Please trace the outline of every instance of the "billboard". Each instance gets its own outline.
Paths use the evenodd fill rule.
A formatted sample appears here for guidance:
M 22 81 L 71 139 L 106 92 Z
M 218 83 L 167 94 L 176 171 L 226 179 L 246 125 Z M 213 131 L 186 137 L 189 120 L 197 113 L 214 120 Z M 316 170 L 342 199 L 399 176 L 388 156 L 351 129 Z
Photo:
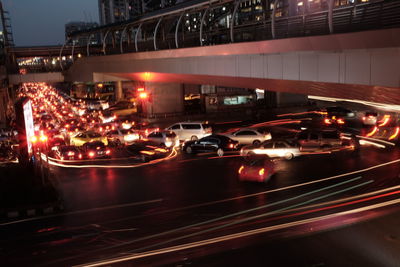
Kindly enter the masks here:
M 34 128 L 33 118 L 31 101 L 29 100 L 23 104 L 23 113 L 25 125 L 25 132 L 26 136 L 27 148 L 29 156 L 31 156 L 33 152 L 31 138 L 35 135 Z

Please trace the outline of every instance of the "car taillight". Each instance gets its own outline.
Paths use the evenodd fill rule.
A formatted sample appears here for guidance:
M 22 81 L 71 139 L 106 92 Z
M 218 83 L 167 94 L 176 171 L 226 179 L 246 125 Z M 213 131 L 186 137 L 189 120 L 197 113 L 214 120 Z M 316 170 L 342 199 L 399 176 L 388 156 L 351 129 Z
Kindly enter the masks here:
M 365 115 L 363 118 L 362 116 L 362 120 L 365 120 L 366 119 Z
M 263 169 L 262 167 L 259 171 L 259 175 L 262 176 L 264 175 L 265 171 L 264 167 Z
M 228 147 L 230 148 L 234 148 L 234 144 L 232 143 L 230 143 Z
M 82 154 L 80 154 L 78 155 L 79 159 L 82 159 Z
M 111 151 L 110 150 L 106 150 L 106 154 L 109 155 Z
M 241 174 L 242 170 L 243 172 L 244 166 L 243 165 L 239 168 L 238 173 Z
M 342 119 L 337 119 L 337 123 L 340 124 L 345 124 L 345 121 Z
M 76 154 L 74 152 L 70 151 L 69 153 L 68 151 L 68 156 L 74 156 Z
M 327 118 L 325 118 L 324 121 L 325 124 L 331 124 L 331 120 Z
M 93 152 L 89 152 L 89 157 L 94 157 L 95 155 L 95 153 Z

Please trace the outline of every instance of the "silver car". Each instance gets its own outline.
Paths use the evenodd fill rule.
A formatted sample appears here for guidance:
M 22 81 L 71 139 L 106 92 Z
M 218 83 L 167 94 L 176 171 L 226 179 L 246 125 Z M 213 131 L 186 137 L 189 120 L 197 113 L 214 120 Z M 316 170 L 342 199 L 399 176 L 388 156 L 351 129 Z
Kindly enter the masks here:
M 179 140 L 177 136 L 174 132 L 170 131 L 154 131 L 147 135 L 146 139 L 150 140 L 160 145 L 167 147 L 172 147 L 179 146 Z
M 265 141 L 259 145 L 252 145 L 243 147 L 240 152 L 241 156 L 250 156 L 255 154 L 258 155 L 267 155 L 270 157 L 281 157 L 289 160 L 293 158 L 301 155 L 301 152 L 299 148 L 296 144 L 289 141 L 283 140 L 269 140 Z
M 250 145 L 248 144 L 258 145 L 262 142 L 271 139 L 271 134 L 268 132 L 260 132 L 259 130 L 250 128 L 243 128 L 228 134 L 223 134 L 226 136 L 234 140 L 239 142 L 239 144 L 244 145 Z

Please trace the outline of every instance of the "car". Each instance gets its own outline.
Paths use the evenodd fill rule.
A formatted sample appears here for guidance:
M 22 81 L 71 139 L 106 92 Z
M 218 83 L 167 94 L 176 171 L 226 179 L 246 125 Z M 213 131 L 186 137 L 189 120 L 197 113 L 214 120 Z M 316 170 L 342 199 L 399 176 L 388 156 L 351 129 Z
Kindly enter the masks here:
M 49 138 L 49 140 L 47 144 L 48 144 L 48 148 L 53 151 L 59 147 L 64 146 L 66 145 L 65 140 L 62 138 L 57 137 L 53 138 Z
M 177 136 L 174 132 L 170 131 L 155 131 L 147 135 L 146 139 L 150 140 L 154 142 L 159 145 L 167 147 L 172 147 L 179 146 L 179 140 Z
M 126 150 L 134 157 L 142 162 L 148 162 L 148 161 L 160 158 L 167 156 L 170 151 L 170 150 L 164 147 L 162 147 L 158 145 L 152 141 L 148 140 L 136 140 L 134 143 L 126 147 Z
M 90 131 L 85 132 L 79 133 L 70 138 L 70 143 L 71 145 L 80 146 L 84 145 L 84 144 L 89 142 L 98 141 L 103 142 L 104 145 L 108 145 L 108 141 L 107 137 L 103 136 L 98 133 Z
M 248 144 L 258 145 L 262 142 L 266 140 L 270 140 L 272 135 L 268 132 L 260 132 L 259 130 L 253 129 L 243 128 L 228 134 L 223 134 L 230 138 L 239 142 L 239 144 L 244 145 L 250 145 Z
M 108 142 L 117 146 L 121 145 L 122 144 L 126 145 L 131 143 L 140 138 L 139 132 L 131 130 L 123 129 L 116 129 L 110 131 L 106 133 L 106 137 L 108 138 Z
M 111 150 L 109 150 L 103 142 L 99 141 L 91 141 L 93 142 L 88 142 L 82 145 L 82 154 L 83 154 L 85 158 L 91 159 L 104 158 L 111 158 Z
M 194 141 L 212 134 L 212 130 L 211 126 L 208 125 L 200 122 L 180 122 L 172 125 L 166 128 L 165 130 L 174 132 L 178 137 L 180 141 L 185 141 L 189 140 Z
M 276 172 L 275 164 L 268 156 L 262 155 L 257 155 L 245 158 L 243 163 L 238 170 L 238 176 L 240 181 L 247 181 L 264 182 L 268 182 L 271 178 Z
M 232 139 L 226 136 L 214 134 L 209 136 L 204 137 L 196 141 L 188 141 L 184 143 L 182 150 L 186 152 L 187 154 L 191 154 L 201 152 L 216 152 L 218 156 L 223 156 L 226 151 L 234 151 L 238 149 L 239 142 Z
M 374 111 L 367 111 L 362 118 L 362 121 L 363 125 L 371 126 L 375 126 L 377 123 L 378 117 L 378 113 Z
M 250 156 L 255 154 L 258 155 L 266 155 L 270 157 L 282 157 L 289 160 L 302 155 L 299 146 L 294 142 L 287 140 L 282 140 L 276 139 L 278 140 L 269 140 L 265 141 L 259 145 L 255 145 L 245 146 L 240 150 L 240 156 Z
M 129 101 L 120 101 L 106 109 L 105 112 L 109 112 L 110 113 L 114 116 L 121 116 L 130 115 L 137 112 L 137 109 L 134 103 Z
M 299 132 L 296 136 L 297 141 L 300 146 L 300 151 L 307 150 L 312 150 L 321 148 L 342 146 L 342 142 L 341 135 L 339 131 L 335 129 L 331 129 L 310 129 Z
M 62 145 L 60 146 L 56 146 L 54 150 L 54 155 L 56 159 L 65 160 L 79 160 L 83 158 L 83 156 L 81 152 L 77 147 L 73 146 L 66 145 Z
M 326 110 L 327 116 L 331 117 L 332 116 L 343 117 L 347 118 L 351 118 L 355 117 L 356 113 L 348 109 L 338 106 L 333 106 L 331 107 L 327 107 Z

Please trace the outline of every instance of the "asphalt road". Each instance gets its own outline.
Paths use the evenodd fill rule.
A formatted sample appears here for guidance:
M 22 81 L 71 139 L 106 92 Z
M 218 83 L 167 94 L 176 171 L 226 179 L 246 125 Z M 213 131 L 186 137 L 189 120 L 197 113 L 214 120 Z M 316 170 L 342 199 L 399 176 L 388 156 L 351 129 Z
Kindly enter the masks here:
M 400 150 L 396 148 L 363 147 L 358 154 L 345 151 L 329 154 L 303 156 L 290 161 L 277 160 L 278 174 L 266 184 L 239 182 L 236 174 L 242 159 L 234 154 L 219 158 L 214 155 L 189 156 L 180 154 L 176 157 L 166 161 L 136 168 L 53 168 L 57 178 L 55 182 L 63 197 L 66 209 L 64 213 L 30 219 L 0 225 L 1 240 L 0 245 L 1 258 L 8 266 L 15 265 L 73 265 L 135 254 L 139 258 L 129 259 L 129 264 L 150 265 L 195 262 L 201 264 L 224 263 L 224 255 L 231 250 L 256 246 L 263 240 L 273 239 L 286 244 L 288 238 L 304 234 L 304 227 L 315 228 L 315 232 L 345 225 L 379 215 L 380 211 L 364 211 L 345 216 L 346 220 L 339 219 L 339 223 L 334 218 L 313 219 L 379 203 L 395 200 L 398 196 L 394 187 L 399 185 L 399 164 L 395 161 L 400 158 Z M 369 193 L 386 189 L 391 195 L 380 196 L 381 192 Z M 258 233 L 247 233 L 253 229 L 266 229 Z M 212 240 L 210 244 L 200 244 L 206 240 Z M 225 261 L 230 262 L 231 257 L 226 257 Z M 365 199 L 374 195 L 376 199 Z M 213 258 L 214 253 L 222 257 Z M 236 238 L 231 235 L 240 233 Z

